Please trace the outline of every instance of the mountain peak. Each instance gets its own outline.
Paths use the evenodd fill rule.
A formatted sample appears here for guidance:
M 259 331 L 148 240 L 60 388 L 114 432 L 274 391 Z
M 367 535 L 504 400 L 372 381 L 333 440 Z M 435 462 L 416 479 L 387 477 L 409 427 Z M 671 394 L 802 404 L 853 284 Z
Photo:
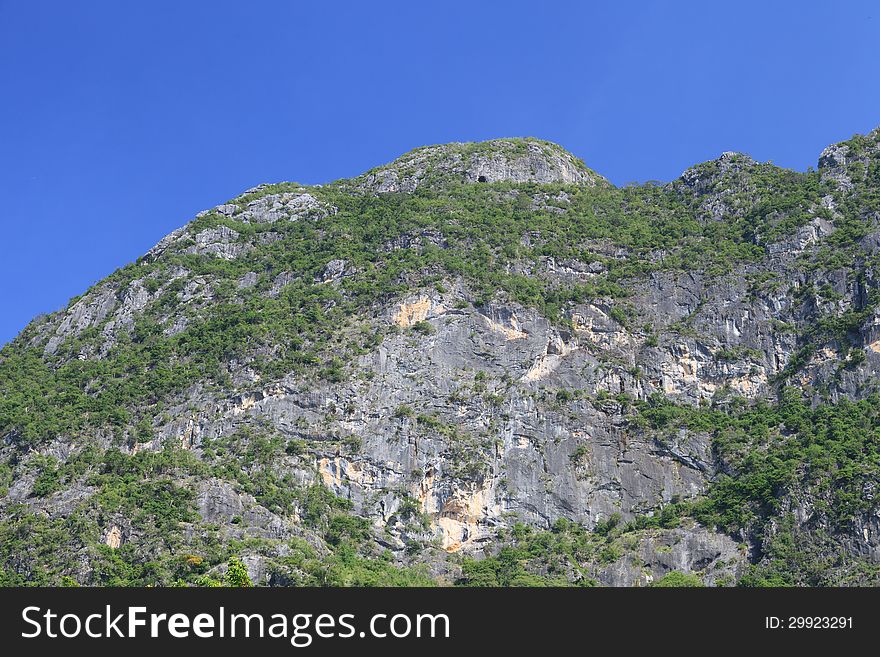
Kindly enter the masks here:
M 565 183 L 592 186 L 610 184 L 603 177 L 586 167 L 582 161 L 557 144 L 533 138 L 503 138 L 479 142 L 456 142 L 418 148 L 405 154 L 388 164 L 372 170 L 357 179 L 357 185 L 372 192 L 412 192 L 418 187 L 456 184 L 509 182 L 516 183 Z
M 823 180 L 830 182 L 843 191 L 850 191 L 858 182 L 865 182 L 871 168 L 871 163 L 876 161 L 880 152 L 880 126 L 865 135 L 855 135 L 848 140 L 830 145 L 824 149 L 820 155 L 818 164 Z

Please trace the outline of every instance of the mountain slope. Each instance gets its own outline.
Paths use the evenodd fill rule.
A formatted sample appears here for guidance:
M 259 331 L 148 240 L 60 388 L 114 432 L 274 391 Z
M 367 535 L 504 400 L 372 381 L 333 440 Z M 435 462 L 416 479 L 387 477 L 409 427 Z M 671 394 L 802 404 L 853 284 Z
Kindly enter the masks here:
M 817 172 L 795 173 L 732 152 L 690 169 L 673 183 L 616 188 L 556 144 L 521 138 L 422 148 L 360 177 L 323 186 L 261 185 L 201 215 L 55 314 L 37 319 L 0 354 L 0 579 L 4 583 L 158 584 L 219 582 L 229 559 L 240 555 L 255 582 L 277 584 L 648 584 L 673 571 L 686 571 L 708 584 L 875 584 L 880 556 L 880 520 L 874 499 L 878 462 L 880 178 L 880 129 L 823 151 Z

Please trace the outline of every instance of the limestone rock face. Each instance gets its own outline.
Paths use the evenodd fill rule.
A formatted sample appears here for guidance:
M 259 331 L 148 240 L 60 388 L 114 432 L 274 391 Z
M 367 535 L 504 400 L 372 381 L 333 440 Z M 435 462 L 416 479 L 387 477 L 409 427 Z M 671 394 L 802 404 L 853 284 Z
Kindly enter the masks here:
M 703 581 L 710 585 L 720 585 L 733 583 L 741 573 L 746 557 L 742 548 L 728 536 L 712 533 L 700 528 L 693 528 L 686 530 L 680 529 L 657 532 L 642 539 L 632 553 L 599 571 L 598 580 L 608 586 L 647 586 L 672 571 L 692 573 L 703 573 Z
M 452 182 L 473 183 L 511 182 L 516 183 L 561 183 L 592 186 L 609 184 L 601 176 L 590 170 L 579 160 L 555 144 L 532 139 L 524 140 L 508 140 L 500 139 L 476 144 L 450 144 L 420 148 L 383 167 L 368 173 L 358 180 L 358 186 L 370 191 L 381 193 L 398 192 L 412 192 L 421 186 L 430 186 Z
M 122 535 L 121 530 L 116 526 L 111 527 L 106 536 L 105 542 L 107 546 L 113 549 L 119 548 L 122 543 Z
M 869 174 L 870 164 L 880 150 L 877 144 L 877 136 L 880 132 L 880 127 L 863 137 L 860 136 L 848 142 L 830 145 L 822 151 L 819 160 L 819 169 L 823 180 L 830 182 L 838 189 L 842 191 L 852 191 L 857 184 L 864 181 Z
M 880 131 L 823 150 L 817 173 L 790 172 L 733 152 L 692 168 L 670 184 L 617 189 L 561 147 L 532 139 L 424 147 L 354 179 L 323 186 L 264 184 L 203 213 L 162 240 L 138 261 L 102 281 L 61 311 L 34 321 L 0 356 L 0 512 L 2 537 L 35 530 L 58 544 L 46 584 L 68 575 L 83 583 L 108 583 L 107 545 L 138 574 L 138 585 L 222 577 L 227 552 L 239 551 L 253 581 L 263 584 L 365 583 L 345 568 L 354 554 L 370 563 L 418 568 L 443 584 L 466 578 L 471 559 L 487 559 L 534 531 L 548 542 L 574 526 L 593 542 L 571 563 L 568 550 L 530 568 L 530 575 L 618 586 L 647 586 L 672 571 L 695 573 L 708 585 L 730 585 L 771 559 L 773 538 L 788 537 L 819 561 L 840 556 L 826 583 L 852 583 L 880 562 L 880 524 L 873 482 L 866 480 L 846 523 L 832 523 L 833 488 L 800 479 L 774 496 L 775 514 L 737 528 L 710 522 L 697 506 L 736 470 L 731 459 L 750 447 L 739 428 L 673 420 L 659 429 L 657 416 L 703 409 L 721 415 L 779 401 L 785 387 L 813 406 L 875 399 L 880 373 L 880 213 L 876 206 Z M 2 567 L 27 581 L 40 581 L 28 548 L 18 544 Z M 777 441 L 791 437 L 790 427 L 767 428 Z

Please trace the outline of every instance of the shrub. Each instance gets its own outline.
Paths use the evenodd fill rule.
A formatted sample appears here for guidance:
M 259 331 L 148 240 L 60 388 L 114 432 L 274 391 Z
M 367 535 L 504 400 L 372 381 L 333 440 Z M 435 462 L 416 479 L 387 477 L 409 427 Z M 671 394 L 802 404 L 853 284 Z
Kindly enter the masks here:
M 433 325 L 428 322 L 423 320 L 415 323 L 412 327 L 412 331 L 421 335 L 425 336 L 435 334 L 436 330 Z
M 224 578 L 225 585 L 229 587 L 249 587 L 253 586 L 246 567 L 238 557 L 231 557 L 227 564 L 227 569 Z
M 648 586 L 655 587 L 673 587 L 677 588 L 690 587 L 701 587 L 705 586 L 700 577 L 694 574 L 677 571 L 671 571 L 659 579 L 653 582 Z

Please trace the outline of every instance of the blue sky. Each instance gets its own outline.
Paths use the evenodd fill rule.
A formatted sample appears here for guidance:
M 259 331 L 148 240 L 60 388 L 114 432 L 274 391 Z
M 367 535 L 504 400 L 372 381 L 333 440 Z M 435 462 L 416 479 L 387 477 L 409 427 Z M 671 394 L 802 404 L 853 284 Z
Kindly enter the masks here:
M 35 314 L 61 309 L 69 298 L 133 259 L 194 215 L 258 183 L 285 180 L 314 183 L 355 175 L 421 144 L 533 135 L 560 143 L 615 183 L 676 178 L 686 167 L 732 149 L 800 171 L 814 165 L 823 146 L 880 125 L 880 9 L 871 1 L 803 2 L 481 2 L 223 2 L 58 2 L 0 0 L 0 345 L 13 337 Z

